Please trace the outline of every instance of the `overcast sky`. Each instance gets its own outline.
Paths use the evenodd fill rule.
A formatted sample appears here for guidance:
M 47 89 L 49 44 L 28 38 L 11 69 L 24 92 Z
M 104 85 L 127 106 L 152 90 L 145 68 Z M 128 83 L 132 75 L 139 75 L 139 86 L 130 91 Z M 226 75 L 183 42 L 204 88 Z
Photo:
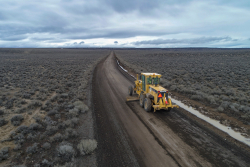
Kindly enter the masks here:
M 34 0 L 30 1 L 26 0 L 0 0 L 0 47 L 139 47 L 209 47 L 224 47 L 235 48 L 250 47 L 250 0 L 245 0 L 162 0 L 79 0 Z

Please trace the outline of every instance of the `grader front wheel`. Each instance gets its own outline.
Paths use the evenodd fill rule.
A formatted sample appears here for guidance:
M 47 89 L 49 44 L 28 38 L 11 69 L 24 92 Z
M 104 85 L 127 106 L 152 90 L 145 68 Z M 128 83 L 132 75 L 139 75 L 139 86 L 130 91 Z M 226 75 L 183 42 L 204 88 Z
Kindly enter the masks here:
M 148 98 L 145 98 L 144 103 L 144 107 L 145 111 L 150 112 L 151 110 L 152 105 L 151 107 L 151 102 L 150 98 L 146 97 Z
M 140 96 L 139 102 L 141 107 L 144 107 L 144 103 L 145 95 L 141 93 Z

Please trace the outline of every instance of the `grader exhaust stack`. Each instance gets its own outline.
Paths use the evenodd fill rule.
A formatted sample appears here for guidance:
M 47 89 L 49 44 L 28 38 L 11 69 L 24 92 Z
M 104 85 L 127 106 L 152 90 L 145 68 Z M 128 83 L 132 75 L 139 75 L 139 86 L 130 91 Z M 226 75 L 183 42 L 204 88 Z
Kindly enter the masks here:
M 159 85 L 160 81 L 161 75 L 156 73 L 141 73 L 141 76 L 139 80 L 138 75 L 137 73 L 137 79 L 135 82 L 134 86 L 130 86 L 128 89 L 129 97 L 127 97 L 127 101 L 132 101 L 139 100 L 140 106 L 145 108 L 144 109 L 149 112 L 153 108 L 155 113 L 156 110 L 161 110 L 161 109 L 169 111 L 173 108 L 175 107 L 179 108 L 179 106 L 177 105 L 173 105 L 171 100 L 168 96 L 168 90 Z M 132 96 L 134 92 L 138 96 Z

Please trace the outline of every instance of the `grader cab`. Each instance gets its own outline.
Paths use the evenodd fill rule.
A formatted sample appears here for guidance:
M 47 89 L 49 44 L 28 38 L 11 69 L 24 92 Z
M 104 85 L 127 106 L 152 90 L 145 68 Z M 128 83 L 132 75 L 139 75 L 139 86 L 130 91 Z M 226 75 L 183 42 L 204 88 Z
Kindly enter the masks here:
M 179 108 L 179 106 L 177 105 L 173 105 L 171 100 L 168 96 L 168 90 L 159 85 L 160 81 L 161 75 L 156 73 L 141 73 L 140 79 L 139 79 L 137 74 L 137 79 L 135 82 L 134 86 L 130 86 L 128 89 L 128 94 L 129 92 L 130 97 L 127 98 L 127 101 L 137 100 L 139 99 L 140 106 L 145 108 L 144 109 L 148 112 L 153 108 L 155 113 L 156 110 L 161 110 L 161 109 L 169 111 L 173 108 L 175 107 Z M 138 96 L 136 98 L 132 98 L 133 93 L 136 93 Z

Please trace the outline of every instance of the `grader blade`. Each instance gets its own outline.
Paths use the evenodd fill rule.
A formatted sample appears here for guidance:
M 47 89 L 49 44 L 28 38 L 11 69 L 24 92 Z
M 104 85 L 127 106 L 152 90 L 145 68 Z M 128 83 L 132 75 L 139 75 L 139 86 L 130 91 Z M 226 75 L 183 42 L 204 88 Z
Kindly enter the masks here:
M 128 96 L 126 99 L 126 101 L 135 101 L 139 100 L 139 97 L 132 96 Z

